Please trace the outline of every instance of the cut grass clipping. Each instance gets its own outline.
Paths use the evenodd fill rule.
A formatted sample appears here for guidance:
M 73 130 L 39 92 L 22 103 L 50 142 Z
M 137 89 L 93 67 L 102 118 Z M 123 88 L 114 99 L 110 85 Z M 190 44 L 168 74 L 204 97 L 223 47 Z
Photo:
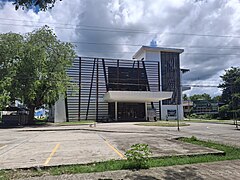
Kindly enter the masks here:
M 117 170 L 130 169 L 136 169 L 136 167 L 130 162 L 126 160 L 112 160 L 104 162 L 93 163 L 85 165 L 67 165 L 55 167 L 35 168 L 30 169 L 26 170 L 22 169 L 14 170 L 0 170 L 0 179 L 6 180 L 9 179 L 25 178 L 28 177 L 46 175 L 53 175 L 70 174 L 83 173 L 100 172 Z M 148 167 L 159 167 L 164 166 L 181 165 L 186 164 L 201 163 L 219 161 L 229 160 L 240 159 L 240 148 L 220 144 L 208 141 L 204 141 L 198 140 L 194 137 L 190 138 L 181 138 L 178 140 L 185 142 L 194 144 L 219 150 L 225 152 L 225 155 L 206 155 L 184 156 L 178 156 L 154 158 L 150 158 L 148 162 Z
M 177 127 L 178 125 L 177 126 L 177 121 L 172 122 L 170 121 L 160 121 L 156 122 L 154 122 L 140 123 L 135 125 L 146 126 L 154 126 L 169 127 Z M 189 126 L 190 124 L 180 122 L 179 126 Z

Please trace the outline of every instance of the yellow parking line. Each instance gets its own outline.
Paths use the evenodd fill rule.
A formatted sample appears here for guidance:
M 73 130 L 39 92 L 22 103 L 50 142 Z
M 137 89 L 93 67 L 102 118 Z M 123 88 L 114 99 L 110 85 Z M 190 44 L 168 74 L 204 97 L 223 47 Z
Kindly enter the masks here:
M 0 149 L 2 149 L 6 147 L 7 147 L 7 145 L 3 145 L 5 146 L 0 147 Z
M 125 159 L 124 155 L 121 153 L 114 147 L 106 140 L 104 140 L 107 145 L 113 150 L 123 159 Z
M 54 148 L 49 156 L 45 162 L 44 165 L 47 165 L 51 159 L 53 155 L 54 155 L 58 148 L 59 148 L 60 144 L 58 143 Z

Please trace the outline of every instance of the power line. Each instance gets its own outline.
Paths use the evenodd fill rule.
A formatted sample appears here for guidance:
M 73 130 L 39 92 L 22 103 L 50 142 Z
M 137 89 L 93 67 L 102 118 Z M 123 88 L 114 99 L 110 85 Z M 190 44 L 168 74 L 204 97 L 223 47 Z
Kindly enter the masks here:
M 240 46 L 198 46 L 178 45 L 161 44 L 158 44 L 158 46 L 166 47 L 179 48 L 192 48 L 209 49 L 239 49 L 240 47 Z M 111 46 L 129 46 L 140 47 L 144 45 L 142 44 L 137 44 L 121 43 L 102 43 L 92 42 L 76 41 L 63 41 L 61 42 L 76 44 L 84 44 L 95 45 L 104 46 L 102 45 Z M 132 51 L 131 51 L 129 53 L 136 53 Z M 117 53 L 121 53 L 123 52 L 119 52 Z M 216 54 L 212 54 L 210 55 L 214 55 Z M 230 54 L 228 55 L 232 55 L 234 54 Z M 236 55 L 240 55 L 240 54 L 236 54 Z M 0 41 L 2 41 L 1 39 Z M 129 52 L 125 52 L 127 53 Z M 185 52 L 184 54 L 186 54 Z M 221 53 L 220 55 L 222 55 Z
M 180 55 L 184 56 L 185 55 L 190 56 L 188 55 L 193 56 L 200 56 L 198 55 L 205 56 L 240 56 L 240 54 L 228 54 L 220 53 L 222 54 L 218 53 L 220 54 L 216 53 L 209 53 L 193 52 L 191 53 L 185 52 L 182 54 Z M 81 53 L 79 54 L 84 53 L 103 53 L 107 54 L 105 53 L 110 54 L 123 54 L 125 53 L 130 54 L 134 54 L 137 52 L 135 51 L 99 51 L 93 50 L 95 51 L 89 50 L 80 50 L 79 52 Z M 73 42 L 68 42 L 71 43 Z M 0 41 L 2 41 L 1 39 Z
M 85 42 L 78 42 L 74 41 L 69 43 L 82 44 L 87 44 L 104 45 L 108 45 L 110 46 L 115 45 L 119 45 L 136 46 L 142 46 L 139 44 L 124 44 L 118 43 L 120 44 L 114 43 L 103 43 Z M 186 52 L 182 54 L 185 55 L 195 55 L 212 56 L 239 56 L 240 54 L 222 54 L 204 53 L 195 52 L 191 53 Z M 207 47 L 201 46 L 185 46 L 188 48 L 218 48 L 223 49 L 221 48 L 228 49 L 232 49 L 230 48 L 236 49 L 240 46 L 233 46 L 229 47 L 225 46 L 226 47 L 220 46 L 213 47 L 209 46 Z M 135 53 L 135 51 L 126 51 L 116 52 L 98 51 L 86 51 L 82 50 L 80 52 L 100 53 L 109 53 L 114 54 L 131 53 Z M 171 47 L 183 47 L 181 46 L 174 46 L 174 45 Z M 160 45 L 163 46 L 172 46 L 170 45 Z M 20 25 L 23 26 L 27 26 L 25 25 Z M 31 27 L 33 26 L 28 25 Z M 0 24 L 1 26 L 1 22 Z M 41 27 L 40 25 L 39 27 Z
M 71 79 L 70 77 L 70 80 L 56 79 L 41 79 L 33 77 L 19 77 L 19 76 L 15 78 L 18 80 L 37 80 L 42 81 L 59 82 L 79 82 L 79 80 L 77 79 Z M 198 88 L 198 87 L 201 88 L 219 88 L 219 85 L 211 84 L 183 84 L 185 83 L 181 84 L 181 86 L 195 87 Z M 147 84 L 135 83 L 117 83 L 115 84 L 122 85 L 129 85 L 134 86 L 145 85 Z M 158 86 L 158 84 L 153 84 L 152 82 L 151 86 Z M 99 80 L 99 82 L 105 83 L 105 81 L 103 81 Z M 131 79 L 129 80 L 133 80 L 135 79 Z M 83 83 L 87 83 L 89 82 L 85 82 Z M 113 84 L 115 83 L 111 83 L 109 84 Z M 231 87 L 231 85 L 228 86 Z M 234 86 L 237 87 L 239 86 Z M 160 86 L 162 86 L 161 84 Z
M 1 20 L 10 21 L 25 22 L 37 23 L 48 24 L 65 25 L 63 26 L 77 26 L 73 24 L 61 23 L 47 22 L 38 21 L 28 20 L 19 19 L 5 18 L 0 18 Z
M 184 53 L 183 56 L 184 54 L 189 55 L 198 55 L 211 56 L 239 56 L 240 54 L 218 54 L 204 53 Z
M 203 53 L 188 53 L 186 52 L 181 55 L 196 55 L 211 56 L 240 56 L 240 54 L 219 54 Z M 124 51 L 118 52 L 110 51 L 112 52 L 108 51 L 91 51 L 85 50 L 87 51 L 83 50 L 80 50 L 80 54 L 81 52 L 90 53 L 103 53 L 118 54 L 131 53 L 133 54 L 137 52 L 135 51 Z
M 209 49 L 209 48 L 214 49 L 239 49 L 240 47 L 240 46 L 196 46 L 180 45 L 158 44 L 158 46 L 172 47 L 175 48 L 194 48 Z M 102 43 L 92 42 L 76 41 L 70 41 L 70 43 L 75 44 L 82 44 L 97 45 L 116 46 L 114 45 L 119 46 L 134 46 L 139 47 L 137 46 L 141 46 L 144 44 L 136 44 L 120 43 Z M 63 41 L 66 42 L 68 41 Z
M 188 33 L 184 33 L 166 32 L 153 32 L 141 30 L 128 29 L 114 28 L 105 27 L 97 26 L 78 25 L 77 25 L 76 27 L 55 27 L 53 28 L 64 29 L 68 29 L 66 30 L 72 29 L 76 29 L 86 31 L 90 31 L 109 32 L 118 32 L 131 33 L 150 34 L 155 34 L 153 35 L 160 34 L 172 35 L 183 36 L 193 36 L 206 37 L 210 37 L 229 38 L 240 38 L 240 35 L 222 35 L 204 34 Z M 35 27 L 41 27 L 43 26 L 37 25 L 29 25 L 5 23 L 0 23 L 0 25 L 14 26 L 18 26 Z
M 238 49 L 240 46 L 199 46 L 177 45 L 173 45 L 159 44 L 159 46 L 164 46 L 180 48 L 191 48 L 212 49 Z M 77 44 L 81 44 L 100 45 L 106 45 L 110 46 L 114 45 L 131 46 L 142 46 L 142 44 L 133 44 L 115 43 L 103 43 L 89 42 L 73 41 L 69 43 Z M 164 34 L 183 35 L 203 36 L 218 37 L 231 37 L 240 38 L 240 36 L 224 35 L 213 35 L 199 34 L 195 34 L 177 33 L 162 33 Z M 115 29 L 119 30 L 116 28 L 110 28 L 97 26 L 93 26 L 79 25 L 82 27 L 103 28 L 105 29 L 85 29 L 79 28 L 83 30 L 102 31 L 109 31 L 106 29 Z M 41 27 L 43 26 L 37 25 L 28 25 L 12 24 L 8 24 L 0 23 L 0 25 L 9 25 L 18 26 L 37 27 Z M 56 27 L 54 28 L 67 29 L 78 29 L 77 26 L 75 27 Z M 50 24 L 56 24 L 67 25 L 69 24 L 56 23 L 52 23 Z M 123 32 L 127 32 L 126 29 L 118 29 L 121 30 Z M 144 32 L 147 33 L 152 33 L 154 34 L 159 32 Z M 18 21 L 26 21 L 24 20 L 15 20 Z M 35 21 L 27 21 L 30 22 L 37 22 Z M 135 32 L 137 30 L 131 30 Z M 4 19 L 5 18 L 0 18 L 0 19 Z M 141 31 L 137 31 L 138 32 L 143 32 Z M 10 19 L 8 20 L 12 20 L 14 19 Z M 40 22 L 43 23 L 45 22 Z M 212 53 L 211 55 L 213 55 Z M 221 53 L 220 55 L 222 55 Z

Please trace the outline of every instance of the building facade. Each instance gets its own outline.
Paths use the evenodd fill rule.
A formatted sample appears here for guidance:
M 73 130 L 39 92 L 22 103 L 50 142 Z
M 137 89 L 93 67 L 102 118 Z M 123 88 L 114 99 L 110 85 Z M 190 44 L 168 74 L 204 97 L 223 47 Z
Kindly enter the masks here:
M 94 120 L 102 122 L 123 121 L 138 121 L 178 119 L 183 119 L 182 92 L 181 80 L 182 72 L 180 68 L 180 55 L 183 51 L 182 49 L 164 48 L 156 47 L 142 46 L 133 57 L 133 60 L 111 59 L 100 58 L 80 57 L 75 59 L 72 66 L 68 71 L 71 81 L 77 86 L 68 89 L 66 98 L 61 98 L 56 104 L 54 108 L 54 121 L 57 122 L 87 120 Z

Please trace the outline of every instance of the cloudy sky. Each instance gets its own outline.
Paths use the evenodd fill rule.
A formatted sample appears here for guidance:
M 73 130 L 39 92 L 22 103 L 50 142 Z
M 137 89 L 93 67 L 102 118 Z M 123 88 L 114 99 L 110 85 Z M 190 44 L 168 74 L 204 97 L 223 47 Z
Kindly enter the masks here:
M 184 75 L 183 84 L 214 86 L 219 84 L 220 80 L 219 76 L 223 74 L 225 69 L 232 67 L 240 66 L 240 0 L 142 0 L 65 0 L 56 3 L 54 8 L 45 12 L 40 12 L 36 13 L 32 10 L 15 10 L 11 2 L 4 2 L 0 0 L 0 33 L 6 33 L 10 31 L 20 33 L 24 33 L 29 32 L 46 24 L 54 30 L 60 40 L 74 43 L 77 52 L 79 56 L 92 56 L 131 59 L 133 54 L 143 45 L 148 45 L 153 40 L 157 41 L 158 46 L 165 47 L 183 48 L 185 50 L 181 57 L 181 68 L 190 68 L 190 72 Z M 219 89 L 212 87 L 194 87 L 186 94 L 203 93 L 209 93 L 213 96 L 221 94 Z

